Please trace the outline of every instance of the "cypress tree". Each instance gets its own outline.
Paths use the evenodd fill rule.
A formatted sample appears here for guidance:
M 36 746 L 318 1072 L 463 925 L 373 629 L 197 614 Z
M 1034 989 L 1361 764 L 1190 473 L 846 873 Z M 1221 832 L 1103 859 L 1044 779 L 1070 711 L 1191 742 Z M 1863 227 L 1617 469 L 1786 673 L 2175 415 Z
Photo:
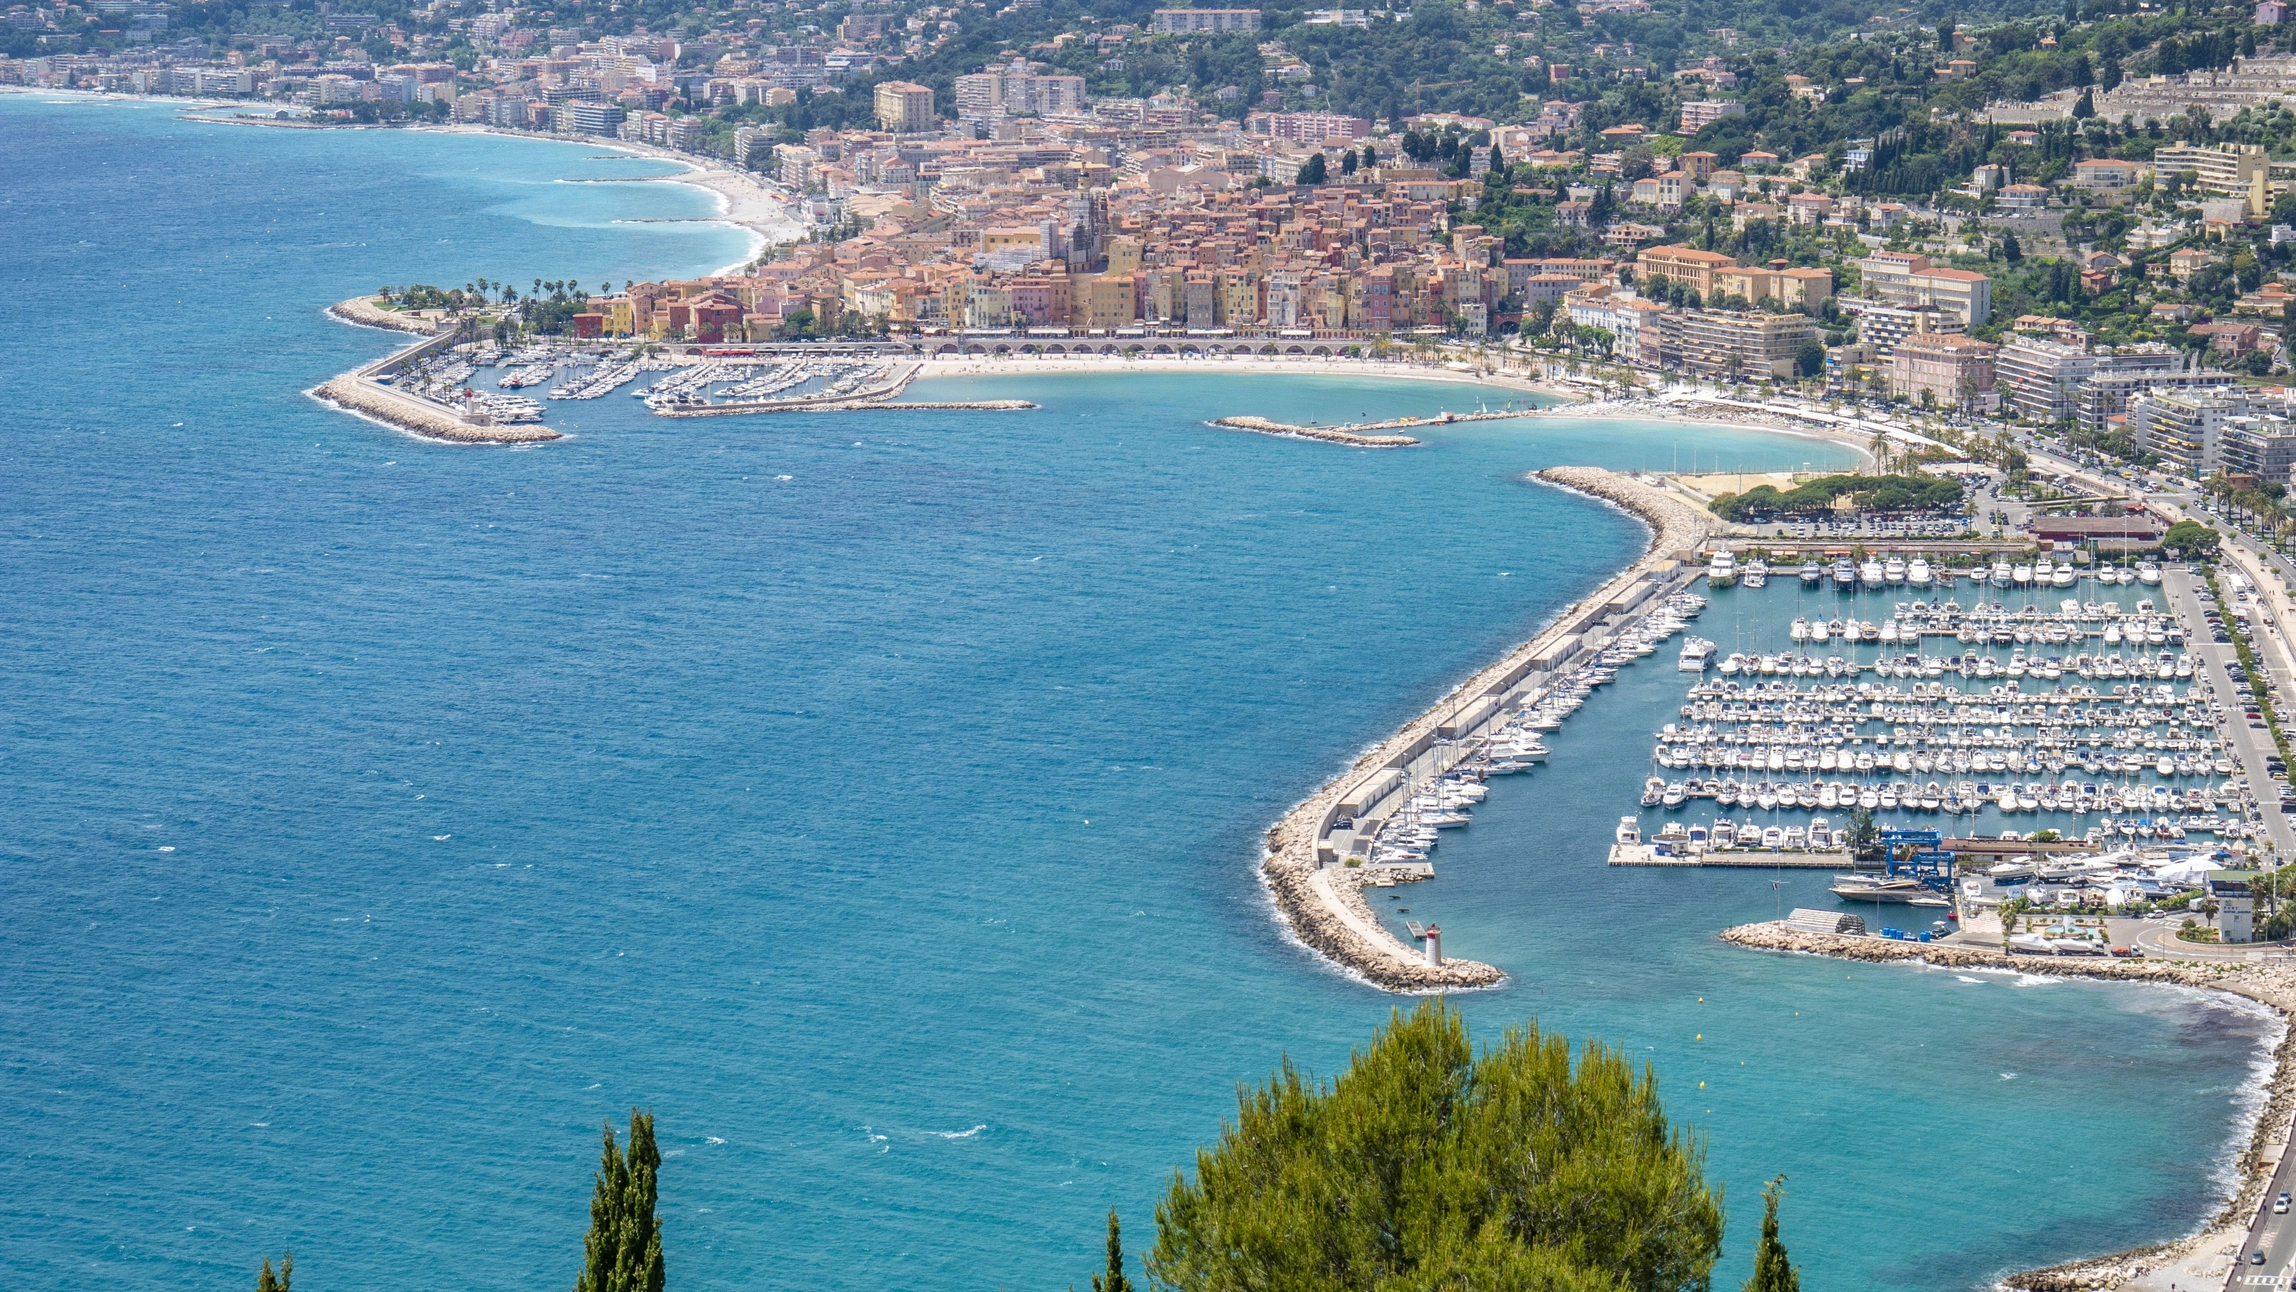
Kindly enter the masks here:
M 293 1263 L 291 1251 L 284 1254 L 278 1273 L 275 1275 L 267 1256 L 262 1262 L 258 1283 L 258 1292 L 290 1292 Z
M 1112 1207 L 1109 1213 L 1106 1246 L 1106 1275 L 1096 1274 L 1091 1277 L 1092 1292 L 1132 1292 L 1132 1286 L 1124 1273 L 1118 1216 Z
M 1757 1248 L 1753 1274 L 1744 1286 L 1744 1292 L 1799 1292 L 1798 1269 L 1789 1265 L 1787 1250 L 1778 1237 L 1778 1206 L 1785 1176 L 1781 1175 L 1772 1180 L 1764 1189 L 1765 1213 Z
M 632 1110 L 626 1151 L 618 1150 L 610 1121 L 604 1126 L 601 1164 L 596 1177 L 591 1211 L 592 1223 L 584 1245 L 584 1267 L 577 1279 L 574 1292 L 663 1292 L 664 1268 L 660 1226 L 656 1213 L 659 1160 L 651 1115 Z

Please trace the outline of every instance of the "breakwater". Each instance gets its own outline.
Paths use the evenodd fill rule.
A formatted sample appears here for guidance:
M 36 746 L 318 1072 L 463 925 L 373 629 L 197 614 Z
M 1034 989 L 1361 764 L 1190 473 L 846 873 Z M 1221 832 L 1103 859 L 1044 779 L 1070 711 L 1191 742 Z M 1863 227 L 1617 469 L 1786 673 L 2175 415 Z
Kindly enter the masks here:
M 2227 992 L 2264 1005 L 2286 1018 L 2296 1013 L 2296 964 L 2288 961 L 2208 962 L 2016 955 L 1969 943 L 1910 943 L 1875 937 L 1820 933 L 1773 921 L 1737 926 L 1719 935 L 1724 942 L 1749 949 L 1875 963 L 1917 962 L 1941 968 L 1988 970 L 2176 986 Z M 2226 1231 L 2244 1229 L 2262 1208 L 2296 1114 L 2296 1029 L 2288 1029 L 2274 1053 L 2274 1068 L 2248 1142 L 2232 1165 L 2239 1185 L 2203 1230 L 2185 1238 L 2005 1276 L 2001 1285 L 2033 1292 L 2075 1292 L 2114 1287 L 2208 1254 L 2202 1248 L 2226 1241 Z M 2227 1269 L 2211 1271 L 2212 1277 L 2230 1274 Z
M 1643 519 L 1653 534 L 1644 554 L 1596 591 L 1568 608 L 1532 639 L 1465 681 L 1290 811 L 1268 831 L 1261 875 L 1280 914 L 1300 941 L 1374 985 L 1398 992 L 1426 992 L 1494 986 L 1506 975 L 1493 965 L 1467 959 L 1433 964 L 1378 923 L 1361 890 L 1376 868 L 1362 864 L 1382 824 L 1424 779 L 1444 773 L 1467 757 L 1471 742 L 1505 719 L 1513 700 L 1606 641 L 1636 615 L 1693 576 L 1684 559 L 1717 524 L 1712 518 L 1631 477 L 1598 468 L 1555 467 L 1534 474 L 1535 480 L 1605 500 Z
M 495 423 L 483 413 L 464 414 L 446 406 L 394 389 L 376 378 L 405 370 L 411 363 L 452 348 L 457 334 L 450 332 L 435 335 L 333 379 L 308 392 L 322 402 L 424 438 L 460 444 L 524 444 L 561 439 L 561 434 L 537 423 Z M 356 299 L 330 307 L 329 314 L 341 320 L 373 326 L 356 317 L 358 307 L 372 308 L 364 300 Z
M 1360 447 L 1395 448 L 1415 446 L 1421 442 L 1412 436 L 1379 433 L 1458 423 L 1518 418 L 1531 410 L 1463 414 L 1441 413 L 1431 417 L 1406 417 L 1374 422 L 1342 424 L 1328 426 L 1288 424 L 1257 416 L 1237 416 L 1214 419 L 1208 424 L 1218 427 L 1291 437 L 1314 439 Z
M 317 387 L 312 393 L 319 400 L 422 437 L 455 443 L 506 444 L 541 442 L 561 438 L 560 433 L 538 424 L 484 424 L 465 420 L 439 407 L 392 391 L 356 374 L 345 374 Z

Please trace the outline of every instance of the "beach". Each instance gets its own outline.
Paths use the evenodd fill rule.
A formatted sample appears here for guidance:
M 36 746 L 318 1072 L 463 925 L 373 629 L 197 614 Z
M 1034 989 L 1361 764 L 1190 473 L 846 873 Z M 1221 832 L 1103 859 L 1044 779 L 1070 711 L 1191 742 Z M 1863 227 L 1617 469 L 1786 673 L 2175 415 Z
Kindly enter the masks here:
M 2296 1011 L 2296 963 L 2167 961 L 2018 956 L 1976 946 L 1948 943 L 1919 944 L 1812 932 L 1773 922 L 1730 927 L 1719 935 L 1725 943 L 1752 950 L 1818 956 L 1864 963 L 1916 965 L 2174 986 L 2225 993 L 2264 1005 L 2282 1018 L 2282 1032 L 2253 1124 L 2234 1161 L 2236 1186 L 2209 1222 L 2184 1238 L 2008 1275 L 2001 1285 L 2033 1292 L 2087 1292 L 2136 1285 L 2166 1290 L 2169 1274 L 2181 1275 L 2183 1288 L 2223 1284 L 2232 1274 L 2248 1222 L 2259 1210 L 2289 1141 L 2296 1114 L 2296 1031 L 2285 1024 Z

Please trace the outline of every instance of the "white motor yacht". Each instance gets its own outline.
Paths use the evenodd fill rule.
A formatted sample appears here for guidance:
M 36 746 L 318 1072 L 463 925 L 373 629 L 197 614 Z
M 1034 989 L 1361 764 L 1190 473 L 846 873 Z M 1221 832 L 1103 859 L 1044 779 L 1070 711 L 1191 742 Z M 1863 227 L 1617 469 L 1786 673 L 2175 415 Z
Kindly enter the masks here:
M 1641 838 L 1638 818 L 1631 815 L 1623 815 L 1615 831 L 1615 842 L 1624 845 L 1639 845 Z
M 2148 586 L 2156 586 L 2161 582 L 2162 574 L 2160 566 L 2154 562 L 2139 562 L 2136 568 L 2136 575 L 2139 582 Z
M 1907 566 L 1903 559 L 1893 555 L 1884 564 L 1884 575 L 1886 583 L 1895 584 L 1906 582 Z
M 1859 567 L 1859 581 L 1865 588 L 1872 589 L 1883 587 L 1886 581 L 1885 568 L 1882 562 L 1869 558 Z
M 1735 582 L 1738 576 L 1738 569 L 1734 554 L 1728 550 L 1717 550 L 1711 555 L 1707 571 L 1707 576 L 1710 584 L 1725 586 Z
M 1925 559 L 1917 557 L 1907 565 L 1907 579 L 1911 586 L 1918 588 L 1929 588 L 1933 581 L 1931 565 Z

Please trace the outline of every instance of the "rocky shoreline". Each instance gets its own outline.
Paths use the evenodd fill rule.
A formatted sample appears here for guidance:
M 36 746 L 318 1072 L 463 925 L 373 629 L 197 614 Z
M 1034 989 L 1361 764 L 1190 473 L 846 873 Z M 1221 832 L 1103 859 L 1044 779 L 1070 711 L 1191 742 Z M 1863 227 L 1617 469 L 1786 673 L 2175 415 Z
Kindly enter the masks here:
M 328 306 L 325 312 L 336 320 L 357 326 L 412 333 L 427 336 L 435 335 L 438 329 L 427 320 L 403 316 L 375 306 L 369 298 L 356 297 Z
M 461 444 L 515 444 L 543 442 L 562 438 L 560 433 L 538 424 L 481 425 L 470 423 L 379 386 L 353 373 L 326 382 L 309 393 L 324 402 L 423 438 Z
M 1723 941 L 1748 949 L 1877 963 L 1916 961 L 1943 968 L 1988 969 L 2030 974 L 2172 985 L 2227 992 L 2263 1004 L 2286 1019 L 2296 1014 L 2296 962 L 2228 963 L 2021 956 L 1964 944 L 1899 942 L 1871 937 L 1825 934 L 1791 928 L 1780 921 L 1731 927 L 1720 935 Z M 2296 1028 L 2289 1028 L 2276 1049 L 2266 1095 L 2249 1140 L 2234 1165 L 2241 1184 L 2201 1232 L 2177 1240 L 2009 1275 L 2001 1284 L 2030 1292 L 2079 1292 L 2116 1287 L 2202 1254 L 2201 1247 L 2231 1227 L 2244 1227 L 2261 1206 L 2296 1112 Z
M 1605 500 L 1642 518 L 1653 532 L 1647 552 L 1594 592 L 1561 612 L 1547 628 L 1497 662 L 1476 673 L 1291 810 L 1268 831 L 1261 872 L 1274 904 L 1296 938 L 1346 970 L 1387 991 L 1419 993 L 1495 986 L 1506 978 L 1495 966 L 1465 959 L 1432 966 L 1378 922 L 1361 893 L 1370 869 L 1320 865 L 1315 852 L 1319 830 L 1345 794 L 1369 773 L 1406 755 L 1467 700 L 1480 695 L 1524 667 L 1574 624 L 1581 609 L 1610 600 L 1652 571 L 1671 566 L 1718 526 L 1711 518 L 1632 478 L 1599 468 L 1555 467 L 1535 473 L 1534 479 Z

